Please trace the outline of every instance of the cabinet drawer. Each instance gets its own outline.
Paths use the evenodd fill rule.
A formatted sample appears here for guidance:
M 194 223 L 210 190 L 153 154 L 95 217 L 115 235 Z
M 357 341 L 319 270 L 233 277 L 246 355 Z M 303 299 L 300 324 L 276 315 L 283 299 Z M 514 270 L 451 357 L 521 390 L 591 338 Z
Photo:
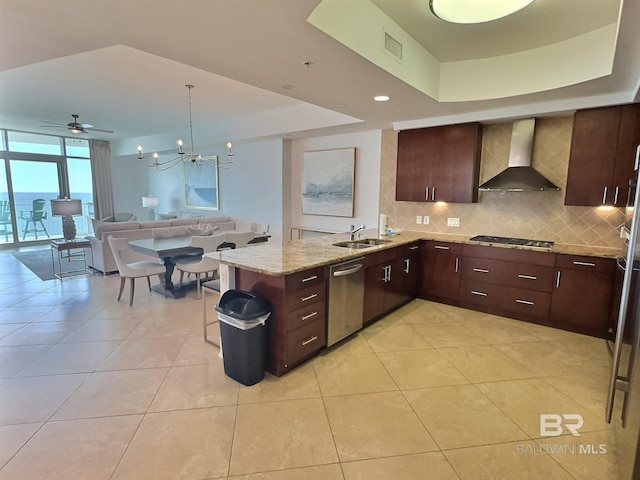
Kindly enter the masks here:
M 463 255 L 466 257 L 473 257 L 500 260 L 503 261 L 530 264 L 535 265 L 554 266 L 556 254 L 549 252 L 544 252 L 515 248 L 467 244 L 463 244 Z
M 504 288 L 502 295 L 502 308 L 507 311 L 519 314 L 543 318 L 549 317 L 549 312 L 551 301 L 551 293 L 536 291 L 514 288 Z
M 460 288 L 460 302 L 479 306 L 492 307 L 501 307 L 502 301 L 502 294 L 504 287 L 494 284 L 477 282 L 463 281 Z
M 302 308 L 287 314 L 286 319 L 286 327 L 287 331 L 291 331 L 306 325 L 320 319 L 326 319 L 326 302 L 324 300 L 307 305 Z
M 512 264 L 508 270 L 508 275 L 506 284 L 512 287 L 549 293 L 553 290 L 555 269 L 552 267 L 536 265 L 520 264 Z
M 553 288 L 554 276 L 554 268 L 549 266 L 534 265 L 481 258 L 469 257 L 465 257 L 462 266 L 462 274 L 464 279 L 474 281 L 496 284 L 525 289 L 547 292 L 551 292 Z
M 423 246 L 423 250 L 426 255 L 430 255 L 433 253 L 440 253 L 447 252 L 453 255 L 462 255 L 462 244 L 458 243 L 444 242 L 429 240 L 431 241 L 425 241 Z
M 497 260 L 469 257 L 465 257 L 462 263 L 462 278 L 474 282 L 479 282 L 495 284 L 505 284 L 508 274 L 505 263 Z
M 395 248 L 397 256 L 407 257 L 406 256 L 414 254 L 418 254 L 420 251 L 420 246 L 421 248 L 420 242 L 416 242 L 408 244 Z
M 287 334 L 287 358 L 288 364 L 285 366 L 290 366 L 319 350 L 326 345 L 326 323 L 324 319 L 318 319 Z
M 287 293 L 286 298 L 286 311 L 292 311 L 300 309 L 317 302 L 326 298 L 326 281 L 321 283 L 312 285 L 291 293 Z
M 558 254 L 556 260 L 556 267 L 559 269 L 570 269 L 581 270 L 591 272 L 614 273 L 616 266 L 615 260 L 606 258 L 585 256 L 581 256 Z
M 316 267 L 316 268 L 305 270 L 288 275 L 285 278 L 285 288 L 287 293 L 296 291 L 304 288 L 308 288 L 309 286 L 325 282 L 326 276 L 326 267 Z
M 402 252 L 401 247 L 391 248 L 385 249 L 371 253 L 366 254 L 364 260 L 365 268 L 375 265 L 392 262 L 391 261 L 395 258 L 402 256 Z

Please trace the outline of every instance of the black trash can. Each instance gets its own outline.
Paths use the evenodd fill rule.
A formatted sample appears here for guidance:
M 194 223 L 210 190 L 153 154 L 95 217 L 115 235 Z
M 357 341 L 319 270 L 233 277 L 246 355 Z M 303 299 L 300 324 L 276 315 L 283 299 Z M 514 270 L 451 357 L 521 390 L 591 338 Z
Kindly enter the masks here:
M 239 290 L 228 290 L 223 294 L 215 308 L 218 313 L 221 337 L 221 348 L 225 374 L 248 387 L 259 382 L 264 378 L 266 367 L 266 321 L 272 311 L 268 301 L 251 293 Z

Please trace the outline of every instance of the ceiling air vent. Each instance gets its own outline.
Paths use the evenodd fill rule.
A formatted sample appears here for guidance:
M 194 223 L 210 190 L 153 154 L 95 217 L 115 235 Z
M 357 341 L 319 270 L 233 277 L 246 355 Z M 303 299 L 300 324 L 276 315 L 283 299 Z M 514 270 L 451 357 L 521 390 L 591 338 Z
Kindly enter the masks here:
M 402 48 L 403 48 L 402 44 L 386 32 L 384 32 L 384 50 L 389 54 L 399 60 L 402 60 Z

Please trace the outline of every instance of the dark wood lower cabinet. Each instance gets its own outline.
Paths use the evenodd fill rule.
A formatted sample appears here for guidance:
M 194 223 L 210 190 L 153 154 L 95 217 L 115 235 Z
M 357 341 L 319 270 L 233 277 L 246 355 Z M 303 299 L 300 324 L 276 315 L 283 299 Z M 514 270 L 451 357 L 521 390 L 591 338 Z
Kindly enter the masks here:
M 460 266 L 462 250 L 462 244 L 446 242 L 426 241 L 422 248 L 423 262 L 422 275 L 421 296 L 428 299 L 448 303 L 458 301 L 460 292 Z
M 416 242 L 406 245 L 365 254 L 365 289 L 363 322 L 365 326 L 413 299 L 419 292 L 421 297 L 471 309 L 539 323 L 594 336 L 605 337 L 617 313 L 614 283 L 616 263 L 613 259 L 577 256 L 504 248 L 437 242 Z M 274 276 L 236 268 L 236 288 L 254 293 L 268 299 L 273 311 L 267 321 L 267 371 L 278 377 L 317 354 L 326 344 L 327 320 L 327 267 L 323 266 L 283 276 Z
M 273 375 L 280 376 L 313 356 L 326 345 L 326 290 L 326 267 L 319 267 L 283 276 L 273 276 L 236 268 L 236 289 L 248 291 L 268 299 L 271 304 L 271 314 L 266 322 L 267 332 L 267 371 Z
M 416 242 L 372 255 L 368 260 L 368 265 L 365 271 L 365 292 L 363 321 L 364 325 L 369 324 L 389 312 L 410 301 L 416 297 L 420 270 L 420 244 Z
M 552 296 L 550 316 L 551 325 L 585 334 L 606 338 L 612 312 L 614 276 L 616 268 L 616 262 L 612 259 L 564 255 L 558 255 L 554 290 Z
M 421 297 L 471 309 L 551 326 L 580 333 L 606 338 L 617 313 L 614 284 L 615 260 L 605 258 L 577 256 L 545 252 L 467 244 L 452 244 L 425 241 L 423 261 L 423 281 Z

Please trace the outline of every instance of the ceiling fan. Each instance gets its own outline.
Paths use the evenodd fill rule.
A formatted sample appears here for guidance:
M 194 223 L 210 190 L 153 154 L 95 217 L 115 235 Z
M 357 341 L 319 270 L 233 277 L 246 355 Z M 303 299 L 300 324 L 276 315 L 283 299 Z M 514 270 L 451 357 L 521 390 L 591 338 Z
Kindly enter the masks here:
M 71 132 L 77 134 L 83 134 L 91 132 L 114 133 L 114 132 L 110 130 L 99 129 L 95 128 L 91 124 L 78 122 L 79 114 L 71 114 L 73 121 L 66 124 L 62 124 L 48 121 L 41 121 L 42 123 L 46 123 L 51 125 L 43 125 L 43 127 L 65 128 Z

